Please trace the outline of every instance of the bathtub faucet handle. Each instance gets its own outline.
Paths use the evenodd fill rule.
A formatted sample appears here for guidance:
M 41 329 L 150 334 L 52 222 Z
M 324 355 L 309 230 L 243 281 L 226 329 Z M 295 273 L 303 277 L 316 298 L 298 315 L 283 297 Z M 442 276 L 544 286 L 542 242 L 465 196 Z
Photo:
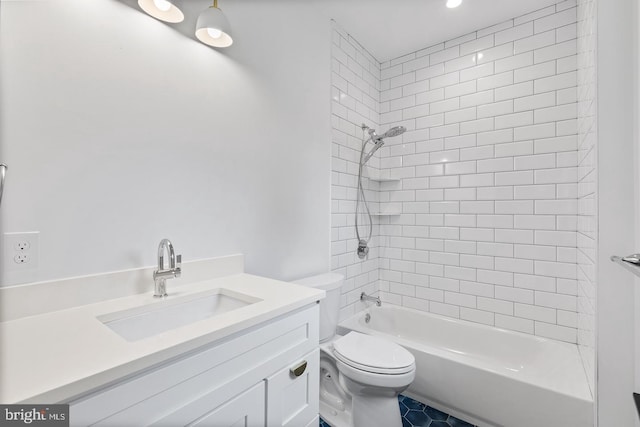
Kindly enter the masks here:
M 365 292 L 362 292 L 360 296 L 360 300 L 364 302 L 369 301 L 371 302 L 375 302 L 376 306 L 380 307 L 382 304 L 382 303 L 379 297 L 368 296 Z

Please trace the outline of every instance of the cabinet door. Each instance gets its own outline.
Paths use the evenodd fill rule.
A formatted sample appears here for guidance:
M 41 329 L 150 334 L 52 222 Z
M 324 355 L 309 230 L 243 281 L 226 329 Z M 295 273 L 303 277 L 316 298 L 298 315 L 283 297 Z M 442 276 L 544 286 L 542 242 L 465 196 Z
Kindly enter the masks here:
M 255 386 L 224 404 L 201 417 L 187 426 L 194 426 L 205 427 L 209 426 L 222 427 L 265 427 L 265 386 L 263 381 Z
M 316 349 L 299 361 L 295 362 L 266 379 L 267 389 L 267 426 L 272 427 L 282 426 L 287 427 L 295 427 L 306 426 L 318 416 L 319 406 L 319 349 Z M 303 373 L 297 376 L 291 370 L 306 361 L 307 365 Z

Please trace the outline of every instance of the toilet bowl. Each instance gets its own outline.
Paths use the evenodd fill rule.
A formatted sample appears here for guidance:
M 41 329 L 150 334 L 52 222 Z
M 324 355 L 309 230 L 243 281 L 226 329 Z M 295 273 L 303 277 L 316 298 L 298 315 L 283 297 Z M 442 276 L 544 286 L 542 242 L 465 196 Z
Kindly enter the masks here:
M 397 344 L 379 337 L 370 336 L 356 332 L 350 332 L 344 336 L 336 335 L 340 300 L 340 290 L 344 277 L 333 272 L 300 280 L 294 283 L 326 290 L 327 296 L 320 304 L 320 416 L 333 427 L 401 427 L 402 425 L 397 396 L 409 386 L 415 377 L 415 360 L 412 354 Z

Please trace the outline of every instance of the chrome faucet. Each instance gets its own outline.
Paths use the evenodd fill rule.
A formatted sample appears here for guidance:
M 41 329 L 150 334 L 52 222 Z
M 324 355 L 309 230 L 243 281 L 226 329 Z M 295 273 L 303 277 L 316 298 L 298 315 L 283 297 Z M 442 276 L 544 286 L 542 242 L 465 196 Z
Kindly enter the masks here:
M 382 304 L 382 303 L 379 297 L 368 296 L 365 292 L 362 292 L 360 296 L 360 300 L 364 302 L 367 301 L 374 302 L 379 308 Z
M 162 239 L 158 247 L 158 268 L 153 272 L 153 276 L 155 284 L 155 289 L 154 298 L 162 298 L 167 296 L 166 287 L 166 278 L 178 278 L 181 274 L 181 255 L 175 255 L 174 248 L 169 239 Z M 169 258 L 169 268 L 165 270 L 164 259 L 165 251 L 168 252 Z

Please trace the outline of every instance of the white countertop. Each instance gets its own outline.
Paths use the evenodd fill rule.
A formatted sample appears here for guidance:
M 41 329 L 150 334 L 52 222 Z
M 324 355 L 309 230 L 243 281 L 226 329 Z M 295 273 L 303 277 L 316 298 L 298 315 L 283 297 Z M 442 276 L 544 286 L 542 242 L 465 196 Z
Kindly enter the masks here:
M 324 291 L 242 273 L 173 287 L 167 282 L 170 299 L 218 288 L 230 289 L 263 300 L 247 306 L 134 342 L 127 341 L 98 320 L 98 316 L 130 308 L 162 303 L 160 299 L 154 299 L 151 292 L 133 295 L 17 319 L 0 323 L 0 403 L 50 403 L 67 402 L 88 391 L 176 356 L 276 317 L 324 298 Z

